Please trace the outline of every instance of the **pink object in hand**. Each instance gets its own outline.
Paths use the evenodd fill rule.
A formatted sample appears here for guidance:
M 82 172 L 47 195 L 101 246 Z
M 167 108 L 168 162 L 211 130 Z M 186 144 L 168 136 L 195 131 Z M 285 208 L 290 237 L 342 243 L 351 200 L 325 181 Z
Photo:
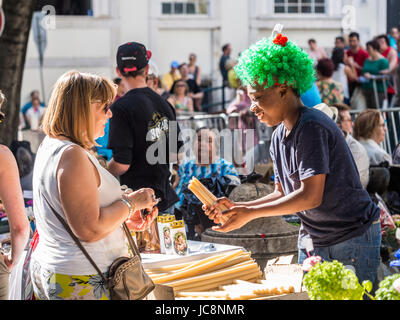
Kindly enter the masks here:
M 319 256 L 312 256 L 304 260 L 302 267 L 302 270 L 307 272 L 310 271 L 311 268 L 322 261 L 322 258 Z

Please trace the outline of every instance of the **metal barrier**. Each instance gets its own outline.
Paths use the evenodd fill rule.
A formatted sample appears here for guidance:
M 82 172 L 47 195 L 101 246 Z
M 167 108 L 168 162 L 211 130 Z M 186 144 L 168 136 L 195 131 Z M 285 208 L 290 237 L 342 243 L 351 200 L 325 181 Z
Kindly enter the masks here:
M 380 75 L 382 76 L 375 75 L 371 75 L 371 77 L 373 88 L 376 108 L 380 109 L 384 109 L 385 105 L 380 105 L 379 96 L 377 86 L 378 88 L 378 82 L 382 82 L 383 86 L 383 90 L 385 94 L 385 99 L 387 103 L 386 107 L 392 108 L 394 107 L 395 99 L 392 99 L 390 106 L 389 107 L 388 87 L 388 83 L 393 80 L 391 75 Z
M 400 130 L 400 108 L 392 108 L 388 109 L 379 109 L 383 117 L 386 122 L 387 129 L 385 137 L 385 141 L 383 143 L 383 147 L 391 156 L 393 151 L 399 142 Z M 362 112 L 362 110 L 351 110 L 350 112 L 352 116 L 353 120 L 355 119 L 358 114 Z
M 256 141 L 270 141 L 272 135 L 273 129 L 260 122 L 253 114 L 249 115 L 254 122 L 254 127 L 250 126 L 251 127 L 244 128 L 239 125 L 240 119 L 240 113 L 233 113 L 227 116 L 225 113 L 213 114 L 208 114 L 196 113 L 193 115 L 178 115 L 177 120 L 179 124 L 181 129 L 187 129 L 187 128 L 196 130 L 203 127 L 207 127 L 211 129 L 216 129 L 220 131 L 227 128 L 232 130 L 239 129 L 254 129 L 256 132 Z
M 223 100 L 219 102 L 215 102 L 204 104 L 202 104 L 202 110 L 207 111 L 214 107 L 221 106 L 223 110 L 225 110 L 225 106 L 227 102 L 225 99 L 225 86 L 220 86 L 216 87 L 213 87 L 205 88 L 202 90 L 206 99 L 202 99 L 204 100 L 208 102 L 208 101 L 213 100 L 212 95 L 213 92 L 216 91 L 221 90 L 222 99 Z
M 182 114 L 177 116 L 177 120 L 179 124 L 181 129 L 193 129 L 195 130 L 203 127 L 207 127 L 211 129 L 216 129 L 220 130 L 224 129 L 228 127 L 228 117 L 225 113 L 213 114 L 195 113 L 192 115 L 186 115 Z
M 269 159 L 269 144 L 271 140 L 273 129 L 260 122 L 255 115 L 251 114 L 243 120 L 251 120 L 241 124 L 241 116 L 238 112 L 228 115 L 224 113 L 216 114 L 201 114 L 197 113 L 194 115 L 178 115 L 177 119 L 181 130 L 190 129 L 195 130 L 204 127 L 212 129 L 217 129 L 221 134 L 223 129 L 225 133 L 220 136 L 220 154 L 227 160 L 235 164 L 236 167 L 243 169 L 244 161 L 253 157 L 256 147 L 261 148 L 257 154 L 259 158 L 265 156 Z M 187 141 L 187 132 L 183 132 L 182 138 Z M 226 130 L 228 130 L 228 136 L 231 138 L 227 141 Z M 192 152 L 193 146 L 188 146 Z M 253 137 L 253 132 L 247 130 L 255 130 Z
M 261 141 L 270 141 L 272 136 L 273 129 L 258 120 L 258 119 L 254 114 L 250 114 L 249 116 L 250 118 L 251 116 L 254 121 L 255 126 L 246 128 L 247 129 L 255 129 L 256 133 L 256 141 L 260 142 Z M 229 128 L 234 129 L 240 129 L 240 124 L 239 126 L 240 118 L 240 114 L 238 113 L 233 113 L 228 116 Z

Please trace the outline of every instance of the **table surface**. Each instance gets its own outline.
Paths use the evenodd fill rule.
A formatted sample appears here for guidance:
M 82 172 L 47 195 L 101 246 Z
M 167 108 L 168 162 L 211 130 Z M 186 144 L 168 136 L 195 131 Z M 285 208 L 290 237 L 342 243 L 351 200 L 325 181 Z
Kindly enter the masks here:
M 152 268 L 170 265 L 173 264 L 189 262 L 198 260 L 202 259 L 225 252 L 240 249 L 246 251 L 243 247 L 220 244 L 205 242 L 194 241 L 188 240 L 188 244 L 189 252 L 186 256 L 170 255 L 164 254 L 141 254 L 142 259 L 142 263 L 145 268 Z M 211 247 L 215 248 L 211 251 Z

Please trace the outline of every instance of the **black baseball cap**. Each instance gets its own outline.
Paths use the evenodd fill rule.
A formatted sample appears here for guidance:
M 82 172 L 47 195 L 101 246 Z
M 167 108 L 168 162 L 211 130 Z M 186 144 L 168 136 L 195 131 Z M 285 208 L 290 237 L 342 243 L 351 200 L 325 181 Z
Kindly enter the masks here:
M 150 59 L 152 55 L 151 51 L 147 50 L 144 45 L 136 42 L 129 42 L 119 46 L 117 53 L 117 66 L 121 73 L 124 74 L 137 71 L 147 66 Z

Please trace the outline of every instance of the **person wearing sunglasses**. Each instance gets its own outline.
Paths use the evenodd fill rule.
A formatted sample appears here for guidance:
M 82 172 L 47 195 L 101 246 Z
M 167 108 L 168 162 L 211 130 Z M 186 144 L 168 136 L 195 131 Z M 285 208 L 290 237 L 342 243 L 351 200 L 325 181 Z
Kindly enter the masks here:
M 37 152 L 33 177 L 33 193 L 34 211 L 39 239 L 38 245 L 31 257 L 31 276 L 35 297 L 40 300 L 71 299 L 106 300 L 110 299 L 109 291 L 98 273 L 79 248 L 55 215 L 53 210 L 63 218 L 102 272 L 107 275 L 111 263 L 121 256 L 130 256 L 122 225 L 125 220 L 130 230 L 139 231 L 146 230 L 158 214 L 157 208 L 152 209 L 156 202 L 153 189 L 147 188 L 140 189 L 134 192 L 122 194 L 119 181 L 101 165 L 91 150 L 95 144 L 95 139 L 103 135 L 106 121 L 113 116 L 110 107 L 116 95 L 115 85 L 106 78 L 92 74 L 70 71 L 61 76 L 56 83 L 43 119 L 42 127 L 46 135 Z M 141 217 L 141 209 L 148 209 L 151 213 L 145 218 Z
M 8 300 L 9 276 L 12 269 L 18 262 L 29 239 L 29 222 L 25 210 L 23 195 L 20 183 L 18 167 L 15 159 L 8 147 L 0 144 L 0 197 L 7 216 L 10 229 L 11 251 L 1 248 L 0 255 L 0 300 Z M 4 126 L 5 115 L 1 111 L 1 107 L 5 100 L 5 96 L 0 90 L 0 123 Z

